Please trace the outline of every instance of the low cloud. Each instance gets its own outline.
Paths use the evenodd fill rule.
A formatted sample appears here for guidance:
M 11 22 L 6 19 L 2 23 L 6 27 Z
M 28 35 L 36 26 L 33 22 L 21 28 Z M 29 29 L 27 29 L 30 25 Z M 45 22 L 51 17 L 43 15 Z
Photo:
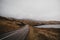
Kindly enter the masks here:
M 0 8 L 1 12 L 0 10 L 0 16 L 12 17 L 20 19 L 26 18 L 30 19 L 39 20 L 59 20 L 60 22 L 60 6 L 59 8 L 60 4 L 60 1 L 58 0 L 0 0 L 1 2 L 0 3 L 1 7 Z

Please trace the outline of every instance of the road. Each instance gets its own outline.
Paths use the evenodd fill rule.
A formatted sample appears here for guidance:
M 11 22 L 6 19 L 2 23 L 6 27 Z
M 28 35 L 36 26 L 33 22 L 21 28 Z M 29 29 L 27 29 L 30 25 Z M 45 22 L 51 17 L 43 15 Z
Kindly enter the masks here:
M 24 40 L 28 33 L 29 29 L 28 25 L 26 25 L 26 26 L 22 28 L 15 31 L 14 31 L 7 33 L 0 35 L 0 40 Z

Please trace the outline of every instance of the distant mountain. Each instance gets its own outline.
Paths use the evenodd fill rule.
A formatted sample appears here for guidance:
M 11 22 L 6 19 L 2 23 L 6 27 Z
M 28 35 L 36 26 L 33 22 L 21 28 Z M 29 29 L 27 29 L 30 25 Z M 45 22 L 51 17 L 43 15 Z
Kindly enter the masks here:
M 31 26 L 43 25 L 55 24 L 60 24 L 60 21 L 39 21 L 28 19 L 21 19 L 9 18 L 0 16 L 0 20 L 5 20 L 14 21 L 18 23 L 23 22 L 24 24 L 33 25 Z

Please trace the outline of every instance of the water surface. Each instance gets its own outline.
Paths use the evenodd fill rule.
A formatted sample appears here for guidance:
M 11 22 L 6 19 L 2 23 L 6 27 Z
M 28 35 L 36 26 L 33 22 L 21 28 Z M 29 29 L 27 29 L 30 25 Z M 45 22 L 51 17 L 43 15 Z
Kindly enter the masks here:
M 43 25 L 39 26 L 35 26 L 33 27 L 42 28 L 60 28 L 60 25 Z

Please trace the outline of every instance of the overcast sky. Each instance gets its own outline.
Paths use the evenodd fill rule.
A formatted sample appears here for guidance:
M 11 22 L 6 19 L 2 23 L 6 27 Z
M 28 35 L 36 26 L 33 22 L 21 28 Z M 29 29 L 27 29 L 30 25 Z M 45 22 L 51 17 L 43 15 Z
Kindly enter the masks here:
M 25 18 L 39 20 L 59 20 L 60 22 L 60 0 L 0 0 L 0 16 L 3 15 L 1 16 L 12 17 L 21 19 Z

